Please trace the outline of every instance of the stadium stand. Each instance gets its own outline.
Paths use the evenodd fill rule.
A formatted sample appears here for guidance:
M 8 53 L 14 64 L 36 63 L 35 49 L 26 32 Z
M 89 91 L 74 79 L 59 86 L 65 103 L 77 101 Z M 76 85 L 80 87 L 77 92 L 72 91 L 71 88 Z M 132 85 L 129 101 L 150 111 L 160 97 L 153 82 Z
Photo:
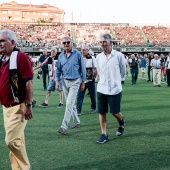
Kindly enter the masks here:
M 168 47 L 170 47 L 170 28 L 163 26 L 145 26 L 141 27 L 137 26 L 131 26 L 127 24 L 120 24 L 112 25 L 114 24 L 90 23 L 79 24 L 75 23 L 69 24 L 47 25 L 24 25 L 6 24 L 1 24 L 1 29 L 10 29 L 14 31 L 17 35 L 18 39 L 18 47 L 23 49 L 34 48 L 50 48 L 51 46 L 55 46 L 58 48 L 62 48 L 61 43 L 61 38 L 64 36 L 70 36 L 73 40 L 75 47 L 80 48 L 83 43 L 88 44 L 92 48 L 96 48 L 97 51 L 101 51 L 98 49 L 99 45 L 98 41 L 100 34 L 107 33 L 112 34 L 113 38 L 119 42 L 114 46 L 119 48 L 146 47 L 158 48 L 167 47 L 166 49 L 160 50 L 163 52 L 170 52 L 170 50 Z M 38 49 L 33 49 L 34 53 Z M 125 52 L 129 52 L 127 49 Z M 147 51 L 146 49 L 143 50 Z M 26 51 L 29 52 L 31 51 Z

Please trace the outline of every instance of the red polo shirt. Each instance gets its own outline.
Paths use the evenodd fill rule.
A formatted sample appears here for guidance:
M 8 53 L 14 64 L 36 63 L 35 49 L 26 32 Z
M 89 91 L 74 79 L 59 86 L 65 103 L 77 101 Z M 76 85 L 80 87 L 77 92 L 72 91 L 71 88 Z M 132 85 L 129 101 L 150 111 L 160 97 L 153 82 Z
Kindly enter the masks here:
M 18 95 L 20 103 L 21 103 L 25 101 L 26 93 L 25 91 L 26 81 L 31 80 L 33 79 L 33 75 L 32 66 L 30 60 L 26 54 L 20 51 L 18 54 L 17 61 L 17 66 L 19 78 L 18 85 Z M 2 105 L 9 104 L 15 104 L 11 89 L 10 79 L 9 76 L 9 59 L 7 62 L 3 61 L 0 68 L 0 102 Z

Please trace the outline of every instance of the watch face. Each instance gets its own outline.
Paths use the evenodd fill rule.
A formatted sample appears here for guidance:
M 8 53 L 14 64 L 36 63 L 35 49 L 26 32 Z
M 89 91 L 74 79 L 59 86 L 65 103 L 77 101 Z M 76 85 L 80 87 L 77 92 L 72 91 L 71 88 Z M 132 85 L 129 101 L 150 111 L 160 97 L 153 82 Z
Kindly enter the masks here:
M 28 107 L 31 107 L 31 104 L 29 103 L 24 104 Z

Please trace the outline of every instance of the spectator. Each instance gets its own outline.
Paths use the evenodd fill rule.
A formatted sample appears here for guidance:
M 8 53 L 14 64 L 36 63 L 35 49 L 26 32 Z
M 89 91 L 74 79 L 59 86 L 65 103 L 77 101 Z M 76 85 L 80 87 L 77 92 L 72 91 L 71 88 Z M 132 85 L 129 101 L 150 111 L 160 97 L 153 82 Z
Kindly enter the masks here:
M 141 79 L 144 80 L 144 76 L 146 71 L 146 67 L 147 61 L 146 63 L 147 54 L 143 54 L 145 55 L 141 58 L 140 69 L 141 67 Z
M 151 64 L 150 64 L 152 68 L 153 72 L 153 81 L 154 87 L 159 86 L 157 87 L 161 87 L 161 62 L 159 58 L 158 54 L 154 54 L 154 59 L 151 60 Z
M 87 80 L 85 82 L 85 89 L 83 90 L 81 90 L 79 89 L 77 97 L 77 107 L 76 105 L 78 115 L 81 115 L 83 101 L 86 90 L 87 89 L 88 89 L 90 98 L 91 100 L 91 108 L 89 112 L 90 113 L 94 113 L 96 110 L 96 101 L 95 84 L 95 79 L 97 75 L 96 68 L 96 60 L 94 56 L 89 54 L 89 47 L 87 45 L 83 45 L 81 49 L 83 56 L 84 61 L 86 69 L 86 76 Z
M 42 73 L 43 83 L 44 91 L 48 90 L 47 89 L 47 86 L 46 77 L 48 77 L 48 81 L 49 83 L 48 69 L 48 64 L 46 63 L 47 64 L 43 64 L 42 67 Z M 42 54 L 41 57 L 39 59 L 39 65 L 41 65 L 48 57 L 47 53 L 47 49 L 46 48 L 43 52 L 43 56 Z
M 45 61 L 35 68 L 34 69 L 34 70 L 38 69 L 43 66 L 43 65 L 48 64 L 48 68 L 50 80 L 49 83 L 46 95 L 45 102 L 40 105 L 40 106 L 44 108 L 48 107 L 48 103 L 50 95 L 51 95 L 51 91 L 55 91 L 55 72 L 58 58 L 57 54 L 57 50 L 56 47 L 52 47 L 51 50 L 51 56 L 47 58 L 46 59 Z M 59 85 L 59 90 L 58 88 L 60 99 L 60 103 L 58 104 L 58 108 L 64 107 L 63 106 L 63 95 L 62 80 L 60 80 Z

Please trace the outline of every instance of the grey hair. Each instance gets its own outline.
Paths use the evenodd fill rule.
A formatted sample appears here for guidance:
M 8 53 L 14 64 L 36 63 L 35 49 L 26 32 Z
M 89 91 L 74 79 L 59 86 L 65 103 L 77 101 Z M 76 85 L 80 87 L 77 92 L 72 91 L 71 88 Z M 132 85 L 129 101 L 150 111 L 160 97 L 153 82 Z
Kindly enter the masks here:
M 72 42 L 72 39 L 68 36 L 66 36 L 62 38 L 62 42 L 65 38 L 66 39 Z
M 44 52 L 48 52 L 48 49 L 46 48 L 42 51 Z
M 104 38 L 110 41 L 113 41 L 112 36 L 110 34 L 106 33 L 107 34 L 102 34 L 100 37 L 100 38 Z
M 54 45 L 51 49 L 51 50 L 55 50 L 56 53 L 57 51 L 57 49 Z
M 0 33 L 1 34 L 5 34 L 6 35 L 8 39 L 12 41 L 13 40 L 14 41 L 14 45 L 16 45 L 18 40 L 17 39 L 17 38 L 15 34 L 12 30 L 6 29 L 5 30 L 1 30 Z
M 89 50 L 89 46 L 85 44 L 84 43 L 81 47 L 81 49 L 85 49 Z

